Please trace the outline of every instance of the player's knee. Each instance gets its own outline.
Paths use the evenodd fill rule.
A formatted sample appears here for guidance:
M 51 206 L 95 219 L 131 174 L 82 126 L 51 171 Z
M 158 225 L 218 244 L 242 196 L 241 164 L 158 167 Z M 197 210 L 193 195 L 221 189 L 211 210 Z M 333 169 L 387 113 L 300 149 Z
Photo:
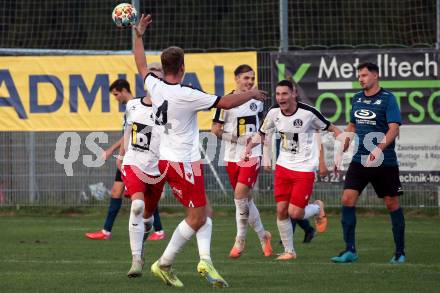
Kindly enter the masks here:
M 290 218 L 291 218 L 295 220 L 299 220 L 303 219 L 304 215 L 304 212 L 300 210 L 293 209 L 289 209 L 289 213 L 288 211 Z
M 352 196 L 346 195 L 344 194 L 341 199 L 341 204 L 344 206 L 350 206 L 348 207 L 354 206 L 356 201 L 355 200 Z
M 137 199 L 135 201 L 134 199 L 131 205 L 131 210 L 133 213 L 133 214 L 137 216 L 144 213 L 144 201 Z
M 289 217 L 288 209 L 283 207 L 279 207 L 278 205 L 277 210 L 277 218 L 280 219 L 285 219 Z
M 111 191 L 110 194 L 111 192 L 111 197 L 114 198 L 121 198 L 121 196 L 122 192 L 120 188 L 116 187 L 112 187 Z
M 386 206 L 388 210 L 388 211 L 392 212 L 400 208 L 398 200 L 396 197 L 386 197 L 384 198 Z
M 199 215 L 192 215 L 192 216 L 187 218 L 186 220 L 188 224 L 192 228 L 196 231 L 202 227 L 206 222 L 207 219 L 206 214 L 203 214 Z

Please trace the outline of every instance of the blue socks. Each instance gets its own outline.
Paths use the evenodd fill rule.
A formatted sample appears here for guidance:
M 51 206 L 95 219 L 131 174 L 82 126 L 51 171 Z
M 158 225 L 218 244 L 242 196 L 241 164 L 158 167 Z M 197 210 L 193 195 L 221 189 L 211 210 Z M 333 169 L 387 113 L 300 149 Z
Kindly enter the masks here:
M 342 215 L 341 224 L 342 224 L 344 240 L 346 244 L 346 250 L 349 251 L 356 252 L 355 245 L 355 239 L 356 217 L 355 212 L 356 208 L 352 207 L 342 206 Z
M 154 227 L 154 231 L 159 231 L 163 230 L 163 229 L 159 213 L 159 209 L 157 207 L 154 213 L 154 220 L 153 225 Z
M 297 224 L 303 229 L 305 233 L 308 233 L 312 231 L 313 229 L 310 223 L 307 219 L 301 220 L 296 220 L 291 218 L 292 227 L 293 229 L 293 233 L 295 233 L 296 224 Z
M 111 198 L 110 200 L 110 204 L 108 210 L 107 216 L 104 225 L 104 230 L 111 232 L 113 225 L 114 222 L 120 209 L 122 202 L 122 198 Z
M 400 208 L 392 212 L 390 212 L 390 216 L 392 225 L 392 230 L 395 244 L 396 248 L 396 254 L 403 255 L 405 255 L 404 250 L 404 243 L 405 225 L 405 221 L 402 208 Z

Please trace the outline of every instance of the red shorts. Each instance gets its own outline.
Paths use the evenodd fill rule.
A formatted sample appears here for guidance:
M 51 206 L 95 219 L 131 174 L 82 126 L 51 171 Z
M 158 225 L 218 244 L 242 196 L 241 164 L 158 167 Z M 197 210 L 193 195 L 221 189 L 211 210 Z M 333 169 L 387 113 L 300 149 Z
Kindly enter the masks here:
M 130 165 L 124 165 L 122 168 L 122 179 L 124 183 L 125 187 L 125 197 L 131 197 L 135 193 L 140 192 L 144 194 L 145 207 L 148 212 L 153 213 L 156 208 L 161 197 L 165 181 L 164 179 L 158 176 L 154 176 L 148 175 L 138 168 L 138 167 Z
M 202 161 L 190 162 L 185 163 L 179 162 L 173 162 L 165 160 L 159 160 L 159 171 L 168 183 L 175 197 L 186 207 L 190 207 L 194 208 L 201 207 L 206 205 L 206 197 L 204 181 Z
M 274 179 L 274 190 L 276 203 L 277 202 L 289 201 L 292 204 L 298 207 L 303 208 L 307 205 L 311 196 L 313 189 L 315 174 L 314 172 L 304 172 L 294 171 L 283 167 L 279 165 L 276 165 Z
M 260 157 L 253 157 L 248 161 L 230 162 L 226 162 L 226 170 L 228 174 L 231 185 L 235 191 L 237 183 L 239 182 L 249 187 L 249 188 L 253 188 L 258 176 L 260 164 Z

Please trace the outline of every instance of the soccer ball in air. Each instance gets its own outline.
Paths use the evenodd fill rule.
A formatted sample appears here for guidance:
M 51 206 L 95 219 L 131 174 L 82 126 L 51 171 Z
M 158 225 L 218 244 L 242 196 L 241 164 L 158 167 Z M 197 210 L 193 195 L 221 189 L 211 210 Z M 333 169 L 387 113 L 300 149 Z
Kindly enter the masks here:
M 112 13 L 112 17 L 113 21 L 117 27 L 122 28 L 126 28 L 130 27 L 136 23 L 138 16 L 138 14 L 136 10 L 131 4 L 127 3 L 121 3 L 115 7 Z

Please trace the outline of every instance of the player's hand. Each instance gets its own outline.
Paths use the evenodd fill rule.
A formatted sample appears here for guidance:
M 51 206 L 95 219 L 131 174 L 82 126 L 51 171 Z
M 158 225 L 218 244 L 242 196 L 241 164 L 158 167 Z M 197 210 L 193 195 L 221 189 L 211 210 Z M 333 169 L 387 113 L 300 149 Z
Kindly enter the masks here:
M 118 157 L 116 160 L 116 164 L 118 169 L 121 171 L 122 169 L 121 170 L 122 166 L 122 159 Z
M 271 165 L 267 166 L 267 165 L 263 167 L 265 172 L 270 173 L 272 172 L 272 166 Z
M 247 147 L 244 152 L 241 154 L 240 159 L 243 161 L 249 161 L 251 155 L 251 151 L 250 149 L 249 151 Z
M 263 101 L 267 99 L 268 95 L 268 93 L 264 91 L 260 90 L 259 90 L 256 88 L 255 88 L 251 90 L 253 93 L 255 101 L 256 100 Z
M 365 164 L 365 167 L 376 167 L 377 165 L 377 160 L 380 156 L 382 154 L 382 150 L 380 148 L 376 147 L 375 147 L 371 153 L 369 155 L 367 160 Z
M 339 175 L 340 170 L 342 163 L 342 154 L 338 153 L 336 154 L 335 155 L 333 167 L 333 171 L 336 176 Z
M 112 154 L 111 150 L 108 149 L 106 150 L 103 152 L 102 151 L 101 158 L 101 159 L 105 161 L 108 160 L 108 159 Z
M 152 16 L 149 14 L 145 16 L 146 15 L 142 14 L 140 19 L 137 25 L 133 26 L 134 31 L 135 29 L 136 34 L 138 37 L 142 37 L 145 32 L 145 31 L 147 28 L 152 22 Z
M 321 177 L 326 177 L 329 173 L 329 171 L 326 165 L 324 164 L 320 164 L 319 168 L 318 173 Z

